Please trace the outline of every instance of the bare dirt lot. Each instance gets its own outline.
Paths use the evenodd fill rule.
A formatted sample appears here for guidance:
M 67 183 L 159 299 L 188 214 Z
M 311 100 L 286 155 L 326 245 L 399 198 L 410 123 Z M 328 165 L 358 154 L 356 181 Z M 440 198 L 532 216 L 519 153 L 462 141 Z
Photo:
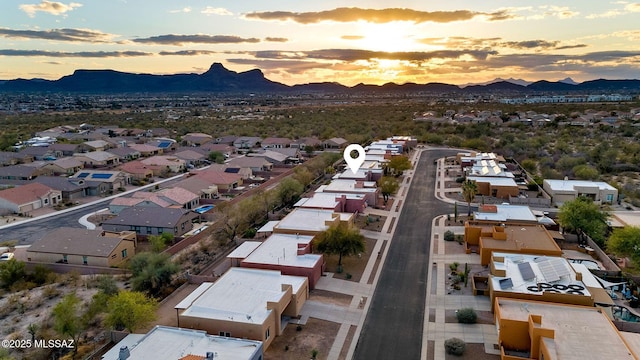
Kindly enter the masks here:
M 340 327 L 338 323 L 311 318 L 309 318 L 306 324 L 302 325 L 298 328 L 295 324 L 288 324 L 281 336 L 275 338 L 263 356 L 265 360 L 286 360 L 311 359 L 313 349 L 318 350 L 317 359 L 326 359 L 332 345 Z
M 366 238 L 365 251 L 361 256 L 356 255 L 356 256 L 343 257 L 342 262 L 343 273 L 337 273 L 339 256 L 335 255 L 329 256 L 325 255 L 326 267 L 326 272 L 335 272 L 334 278 L 338 278 L 356 282 L 359 282 L 362 277 L 366 265 L 375 245 L 376 240 L 368 238 Z

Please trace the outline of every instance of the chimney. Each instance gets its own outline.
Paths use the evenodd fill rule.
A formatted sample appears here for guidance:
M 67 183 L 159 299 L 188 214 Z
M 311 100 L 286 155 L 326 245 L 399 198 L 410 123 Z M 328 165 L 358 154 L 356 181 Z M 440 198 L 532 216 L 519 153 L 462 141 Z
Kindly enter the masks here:
M 118 360 L 125 360 L 129 358 L 130 356 L 130 352 L 127 346 L 122 346 L 119 351 Z

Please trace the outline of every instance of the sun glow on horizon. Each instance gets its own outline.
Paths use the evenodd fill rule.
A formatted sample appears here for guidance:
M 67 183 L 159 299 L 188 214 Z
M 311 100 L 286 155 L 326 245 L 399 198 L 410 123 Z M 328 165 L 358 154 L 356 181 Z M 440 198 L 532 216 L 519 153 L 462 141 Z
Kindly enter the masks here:
M 359 42 L 364 48 L 377 51 L 394 52 L 399 52 L 412 51 L 416 50 L 416 43 L 409 34 L 411 33 L 405 30 L 407 24 L 403 22 L 391 22 L 393 23 L 379 24 L 363 23 L 361 32 L 365 35 Z

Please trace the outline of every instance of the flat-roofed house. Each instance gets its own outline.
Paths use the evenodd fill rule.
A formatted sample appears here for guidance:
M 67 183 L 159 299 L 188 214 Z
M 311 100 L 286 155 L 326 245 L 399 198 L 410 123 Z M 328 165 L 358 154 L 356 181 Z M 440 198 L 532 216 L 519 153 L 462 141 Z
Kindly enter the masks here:
M 493 252 L 490 265 L 491 273 L 488 280 L 490 300 L 493 305 L 496 297 L 502 297 L 570 304 L 590 306 L 594 306 L 594 299 L 589 288 L 582 280 L 582 274 L 575 271 L 567 259 L 561 257 L 533 255 L 510 253 Z
M 478 194 L 488 196 L 506 199 L 510 197 L 515 197 L 519 195 L 519 187 L 513 178 L 507 177 L 490 177 L 468 176 L 467 179 L 476 183 Z
M 482 265 L 489 265 L 491 258 L 491 253 L 495 251 L 502 252 L 537 255 L 558 256 L 562 256 L 562 251 L 548 230 L 542 225 L 504 225 L 478 224 L 466 222 L 464 235 L 465 247 L 467 253 L 476 252 L 480 254 L 480 261 Z
M 496 326 L 498 333 L 498 342 L 502 359 L 543 359 L 547 360 L 562 359 L 603 359 L 630 360 L 639 358 L 637 340 L 631 338 L 638 335 L 619 331 L 602 308 L 505 298 L 496 298 L 494 303 Z
M 178 313 L 178 326 L 183 328 L 203 330 L 211 334 L 261 341 L 266 350 L 275 338 L 283 332 L 282 317 L 299 317 L 301 309 L 308 297 L 309 290 L 308 279 L 302 276 L 283 275 L 278 271 L 232 267 L 214 283 L 204 282 L 175 307 Z
M 114 232 L 76 228 L 62 227 L 49 232 L 28 248 L 26 254 L 29 261 L 48 263 L 60 262 L 69 264 L 108 267 L 117 266 L 135 255 L 136 243 L 137 239 L 135 232 L 129 231 Z
M 326 210 L 303 208 L 296 208 L 288 214 L 273 227 L 273 233 L 288 234 L 310 235 L 314 236 L 326 230 L 331 226 L 336 226 L 341 223 L 349 224 L 353 224 L 355 217 L 354 213 L 337 213 L 331 210 Z
M 310 289 L 314 289 L 315 285 L 322 275 L 324 264 L 324 259 L 322 254 L 312 254 L 312 242 L 315 236 L 287 234 L 273 234 L 256 247 L 251 243 L 246 245 L 252 248 L 249 252 L 242 248 L 246 241 L 237 249 L 226 257 L 238 260 L 241 267 L 258 269 L 273 270 L 279 271 L 284 275 L 304 276 L 308 278 Z
M 331 210 L 335 212 L 356 213 L 361 213 L 366 209 L 367 205 L 364 195 L 360 194 L 320 193 L 314 193 L 312 197 L 300 199 L 294 206 L 295 207 L 315 209 Z
M 140 359 L 202 360 L 214 359 L 237 360 L 263 360 L 263 347 L 261 342 L 253 340 L 242 339 L 216 335 L 210 335 L 203 331 L 157 325 L 146 334 L 129 334 L 103 355 L 101 360 Z
M 598 204 L 613 204 L 618 198 L 618 190 L 614 187 L 605 182 L 597 181 L 575 180 L 561 180 L 545 179 L 543 182 L 543 189 L 551 196 L 553 205 L 559 206 L 568 201 L 575 200 L 577 197 L 584 196 L 589 198 Z
M 337 179 L 326 185 L 321 185 L 316 192 L 349 194 L 357 194 L 364 195 L 367 203 L 370 206 L 376 206 L 379 195 L 379 189 L 376 183 L 371 181 L 366 181 L 343 179 Z

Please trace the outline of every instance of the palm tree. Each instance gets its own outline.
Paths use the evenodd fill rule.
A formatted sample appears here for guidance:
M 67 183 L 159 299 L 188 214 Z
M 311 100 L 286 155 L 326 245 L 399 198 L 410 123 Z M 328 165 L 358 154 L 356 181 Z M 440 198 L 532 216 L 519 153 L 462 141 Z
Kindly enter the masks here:
M 472 215 L 471 214 L 471 209 L 470 205 L 473 201 L 477 192 L 477 186 L 476 182 L 466 179 L 462 184 L 462 195 L 468 206 L 468 216 Z

